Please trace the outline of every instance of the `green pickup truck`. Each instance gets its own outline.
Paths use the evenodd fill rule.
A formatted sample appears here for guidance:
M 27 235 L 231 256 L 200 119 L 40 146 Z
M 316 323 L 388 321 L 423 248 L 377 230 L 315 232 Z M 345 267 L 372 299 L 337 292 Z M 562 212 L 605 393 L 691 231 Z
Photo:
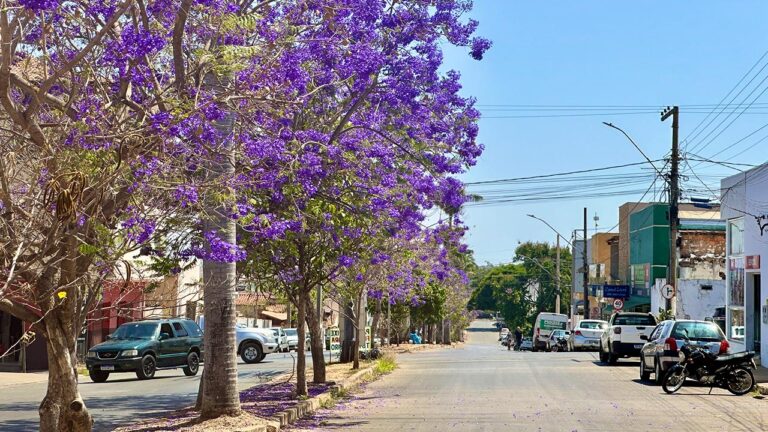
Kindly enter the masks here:
M 126 323 L 118 327 L 116 331 L 109 336 L 108 340 L 91 348 L 86 357 L 86 364 L 91 379 L 95 382 L 105 382 L 111 373 L 120 372 L 135 372 L 139 379 L 148 379 L 153 377 L 157 369 L 183 368 L 185 375 L 193 376 L 198 373 L 203 347 L 202 331 L 194 321 L 182 319 L 164 319 Z

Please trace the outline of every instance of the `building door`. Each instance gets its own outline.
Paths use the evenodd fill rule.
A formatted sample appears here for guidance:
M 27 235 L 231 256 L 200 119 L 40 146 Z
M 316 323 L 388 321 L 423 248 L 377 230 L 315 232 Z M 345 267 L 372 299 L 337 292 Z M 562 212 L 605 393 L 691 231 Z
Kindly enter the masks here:
M 754 331 L 753 330 L 754 338 L 754 351 L 760 354 L 761 326 L 762 321 L 761 314 L 761 279 L 760 274 L 753 274 L 753 293 L 754 317 L 753 321 Z

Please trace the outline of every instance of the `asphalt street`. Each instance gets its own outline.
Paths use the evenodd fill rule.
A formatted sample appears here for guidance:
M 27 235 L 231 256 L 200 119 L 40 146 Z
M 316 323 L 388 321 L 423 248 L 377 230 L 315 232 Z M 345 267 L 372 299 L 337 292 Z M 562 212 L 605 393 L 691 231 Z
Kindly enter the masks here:
M 199 386 L 200 373 L 194 377 L 185 377 L 181 369 L 158 371 L 154 379 L 139 382 L 134 373 L 113 374 L 106 383 L 95 384 L 86 376 L 81 376 L 80 390 L 88 408 L 94 417 L 96 431 L 107 431 L 135 420 L 159 416 L 170 411 L 186 407 L 194 404 Z M 0 382 L 0 432 L 33 431 L 38 429 L 38 406 L 45 394 L 46 384 L 42 383 L 3 386 Z M 239 358 L 239 388 L 245 389 L 266 381 L 275 376 L 289 371 L 293 368 L 294 360 L 288 353 L 268 354 L 262 363 L 254 364 L 245 364 Z M 295 357 L 296 353 L 290 353 Z
M 639 381 L 639 362 L 622 359 L 617 366 L 602 366 L 594 353 L 554 353 L 510 352 L 498 345 L 497 336 L 489 321 L 476 321 L 469 330 L 470 340 L 464 347 L 398 356 L 399 370 L 368 386 L 356 397 L 332 411 L 321 411 L 314 421 L 318 425 L 310 430 L 349 431 L 576 431 L 768 431 L 768 400 L 759 400 L 748 395 L 739 397 L 715 388 L 710 395 L 708 387 L 686 386 L 676 395 L 666 395 L 660 387 Z

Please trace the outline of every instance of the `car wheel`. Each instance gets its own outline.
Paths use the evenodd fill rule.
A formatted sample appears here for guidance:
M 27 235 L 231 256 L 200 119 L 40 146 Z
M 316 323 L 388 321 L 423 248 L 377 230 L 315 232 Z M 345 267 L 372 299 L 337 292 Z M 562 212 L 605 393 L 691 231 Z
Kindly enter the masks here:
M 650 372 L 647 371 L 646 364 L 644 358 L 641 353 L 640 368 L 640 380 L 643 381 L 648 381 L 650 378 Z
M 654 375 L 654 381 L 657 385 L 661 385 L 664 377 L 664 373 L 661 369 L 661 367 L 660 363 L 657 358 L 655 362 Z
M 263 352 L 260 346 L 257 343 L 249 342 L 244 344 L 241 350 L 241 357 L 244 362 L 249 364 L 258 363 L 263 360 Z
M 96 383 L 101 383 L 106 382 L 110 374 L 109 372 L 106 372 L 98 370 L 89 370 L 89 375 L 92 381 Z
M 601 343 L 599 350 L 599 358 L 602 363 L 608 363 L 608 354 L 603 351 L 603 348 Z
M 156 370 L 156 362 L 155 358 L 151 355 L 145 355 L 141 361 L 140 368 L 136 372 L 137 377 L 142 380 L 146 379 L 150 379 L 154 377 Z
M 194 352 L 190 352 L 187 357 L 187 365 L 183 369 L 184 374 L 187 376 L 194 376 L 198 373 L 199 367 L 199 361 L 200 361 L 198 353 Z

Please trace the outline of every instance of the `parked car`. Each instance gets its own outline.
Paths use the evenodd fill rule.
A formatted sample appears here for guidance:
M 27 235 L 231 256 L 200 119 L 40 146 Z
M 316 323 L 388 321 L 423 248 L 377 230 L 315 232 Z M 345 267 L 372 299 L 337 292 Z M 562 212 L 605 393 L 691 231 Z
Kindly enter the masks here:
M 198 372 L 203 350 L 203 333 L 195 321 L 180 319 L 167 319 L 165 320 L 151 320 L 126 323 L 118 327 L 115 332 L 108 336 L 108 340 L 91 348 L 87 353 L 85 361 L 92 381 L 100 383 L 106 381 L 112 372 L 134 372 L 139 379 L 148 379 L 153 377 L 158 369 L 182 368 L 186 376 L 195 376 Z
M 287 335 L 284 329 L 280 327 L 271 327 L 270 330 L 272 330 L 274 335 L 278 337 L 278 352 L 288 352 L 290 347 Z
M 547 341 L 549 338 L 551 332 L 555 330 L 564 330 L 567 328 L 568 316 L 563 314 L 559 314 L 546 312 L 540 312 L 537 317 L 534 325 L 532 339 L 533 337 L 533 351 L 548 349 Z
M 236 332 L 237 353 L 245 363 L 259 363 L 265 358 L 267 354 L 273 353 L 278 350 L 279 341 L 272 330 L 261 328 L 247 327 L 243 325 L 236 325 Z M 205 320 L 205 316 L 199 316 L 197 322 L 200 328 L 204 330 Z
M 533 343 L 531 338 L 529 337 L 524 337 L 521 342 L 520 352 L 521 351 L 531 351 L 533 347 Z
M 716 323 L 709 321 L 683 320 L 676 321 L 668 320 L 660 323 L 653 330 L 641 350 L 640 375 L 641 380 L 649 380 L 652 372 L 657 385 L 661 383 L 665 371 L 670 367 L 678 363 L 680 359 L 678 350 L 686 342 L 686 338 L 693 344 L 707 347 L 711 353 L 716 355 L 728 353 L 729 345 L 723 332 Z
M 275 332 L 269 329 L 240 326 L 236 327 L 237 353 L 245 363 L 251 364 L 263 361 L 267 354 L 278 352 L 280 344 L 279 336 L 275 335 Z
M 656 318 L 651 313 L 623 312 L 617 312 L 612 315 L 608 323 L 608 328 L 601 336 L 599 354 L 600 361 L 612 365 L 616 363 L 619 358 L 626 357 L 639 357 L 641 348 L 645 345 L 645 340 L 642 336 L 648 337 L 657 324 Z
M 289 350 L 297 350 L 298 348 L 298 340 L 299 342 L 298 334 L 298 330 L 295 328 L 286 328 L 285 331 L 287 337 L 289 348 Z
M 569 337 L 568 345 L 569 351 L 588 350 L 598 350 L 602 333 L 607 329 L 608 325 L 607 321 L 599 320 L 583 320 L 578 323 L 577 328 L 574 328 Z
M 550 334 L 547 340 L 547 345 L 546 347 L 547 351 L 563 351 L 567 349 L 567 340 L 569 336 L 569 332 L 565 330 L 553 330 Z

